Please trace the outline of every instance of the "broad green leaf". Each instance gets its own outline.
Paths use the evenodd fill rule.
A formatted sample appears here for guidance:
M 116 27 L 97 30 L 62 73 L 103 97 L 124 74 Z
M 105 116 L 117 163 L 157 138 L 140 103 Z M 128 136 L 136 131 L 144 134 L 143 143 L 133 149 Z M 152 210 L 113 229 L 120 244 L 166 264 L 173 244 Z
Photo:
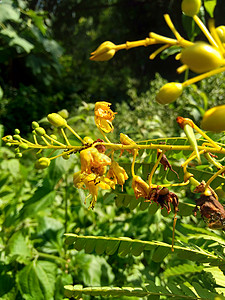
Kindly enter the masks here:
M 26 266 L 20 271 L 17 274 L 17 281 L 19 289 L 24 299 L 28 300 L 37 299 L 43 300 L 47 299 L 52 300 L 54 299 L 55 281 L 56 275 L 56 264 L 46 261 L 33 261 Z
M 52 204 L 55 198 L 55 191 L 51 191 L 51 186 L 48 180 L 48 179 L 45 178 L 42 185 L 38 187 L 38 188 L 34 194 L 30 199 L 26 201 L 21 211 L 20 212 L 20 218 L 22 219 L 33 216 L 39 212 Z
M 14 46 L 16 45 L 21 47 L 22 48 L 28 53 L 34 48 L 34 45 L 25 39 L 19 36 L 18 35 L 14 30 L 9 28 L 4 28 L 6 29 L 2 29 L 0 33 L 5 36 L 9 37 L 10 39 L 9 46 Z
M 26 239 L 21 231 L 16 231 L 11 237 L 8 242 L 7 249 L 7 251 L 10 256 L 15 256 L 13 255 L 20 256 L 21 256 L 25 258 L 27 257 L 31 257 L 31 249 L 30 249 L 26 240 Z
M 9 2 L 7 3 L 3 3 L 6 1 L 2 1 L 0 4 L 0 22 L 3 23 L 8 20 L 15 21 L 13 22 L 18 22 L 20 19 L 20 13 L 19 9 L 14 7 L 13 5 L 14 4 Z

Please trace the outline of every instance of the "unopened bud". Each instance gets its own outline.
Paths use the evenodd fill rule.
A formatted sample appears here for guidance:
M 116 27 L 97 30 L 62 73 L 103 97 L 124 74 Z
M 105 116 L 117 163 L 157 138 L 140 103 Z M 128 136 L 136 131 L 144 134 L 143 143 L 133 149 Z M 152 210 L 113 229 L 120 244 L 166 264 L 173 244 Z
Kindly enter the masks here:
M 44 128 L 43 127 L 39 127 L 35 129 L 36 134 L 40 136 L 42 136 L 46 134 L 46 132 Z
M 25 149 L 25 150 L 29 148 L 28 144 L 24 143 L 21 143 L 19 146 L 20 148 Z
M 35 121 L 33 121 L 32 124 L 32 129 L 35 129 L 39 127 L 39 124 Z
M 62 158 L 66 160 L 68 160 L 70 158 L 70 154 L 66 153 L 62 155 Z
M 20 134 L 20 130 L 19 129 L 15 129 L 15 134 Z
M 11 147 L 12 144 L 9 142 L 8 143 L 7 141 L 6 146 Z
M 83 138 L 84 143 L 87 144 L 92 145 L 94 142 L 95 141 L 91 138 L 87 136 Z
M 62 117 L 66 119 L 69 117 L 69 114 L 67 110 L 65 109 L 58 111 L 58 114 Z
M 95 51 L 91 53 L 92 57 L 91 55 L 90 60 L 99 61 L 107 61 L 111 59 L 115 54 L 116 50 L 115 51 L 116 45 L 109 41 L 105 41 L 107 42 L 102 43 Z
M 43 169 L 47 168 L 50 164 L 50 162 L 51 162 L 49 158 L 44 157 L 40 157 L 42 158 L 38 159 L 38 161 L 36 161 L 35 166 L 36 169 Z
M 19 134 L 15 134 L 14 136 L 13 134 L 13 139 L 21 141 L 19 140 L 21 140 L 21 136 Z
M 216 31 L 222 43 L 225 43 L 225 26 L 223 25 L 219 26 L 216 28 Z
M 17 158 L 21 158 L 22 157 L 22 153 L 19 152 L 15 154 L 16 159 Z
M 201 0 L 183 0 L 181 6 L 181 8 L 184 14 L 186 14 L 187 16 L 194 17 L 192 16 L 197 15 L 200 9 L 201 5 Z
M 159 91 L 156 96 L 156 101 L 161 104 L 168 104 L 173 102 L 182 94 L 183 88 L 182 84 L 180 83 L 170 82 L 172 83 L 168 83 L 161 87 Z
M 51 134 L 50 137 L 55 140 L 57 140 L 57 136 L 53 134 Z
M 196 73 L 203 73 L 217 68 L 224 64 L 224 59 L 222 54 L 215 48 L 208 44 L 204 42 L 197 42 L 192 45 L 188 47 L 183 49 L 181 53 L 181 58 L 180 58 L 183 64 L 187 65 L 189 69 Z
M 48 121 L 54 126 L 59 127 L 65 127 L 67 124 L 66 120 L 63 117 L 57 113 L 52 113 L 53 114 L 49 114 L 47 117 Z
M 225 105 L 221 105 L 212 108 L 207 111 L 206 112 L 201 123 L 201 128 L 208 131 L 218 132 L 225 131 Z

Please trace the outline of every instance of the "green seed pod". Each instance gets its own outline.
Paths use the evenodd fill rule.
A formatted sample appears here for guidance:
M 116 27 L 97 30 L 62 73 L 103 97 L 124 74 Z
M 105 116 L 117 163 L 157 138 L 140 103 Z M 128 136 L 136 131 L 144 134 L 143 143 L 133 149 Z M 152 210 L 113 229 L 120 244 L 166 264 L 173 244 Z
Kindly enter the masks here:
M 51 162 L 49 158 L 44 157 L 40 157 L 42 158 L 38 159 L 38 161 L 36 161 L 35 166 L 36 169 L 43 169 L 47 168 L 50 164 L 50 162 Z
M 200 9 L 201 5 L 201 0 L 183 0 L 181 6 L 182 12 L 186 15 L 192 17 L 195 15 L 197 15 Z
M 216 31 L 222 43 L 225 43 L 225 26 L 222 25 L 218 27 L 217 26 Z
M 9 141 L 8 143 L 7 141 L 6 146 L 11 147 L 12 145 Z
M 168 104 L 173 102 L 182 94 L 183 88 L 182 84 L 180 83 L 170 82 L 172 83 L 168 83 L 161 87 L 159 91 L 156 96 L 156 101 L 161 104 Z
M 19 129 L 15 129 L 14 133 L 15 131 L 15 134 L 20 134 L 20 130 Z
M 69 116 L 69 114 L 67 110 L 65 109 L 61 110 L 57 113 L 61 116 L 61 117 L 67 119 Z
M 19 152 L 15 154 L 16 159 L 17 158 L 21 158 L 22 157 L 22 153 Z
M 35 129 L 39 127 L 39 124 L 35 121 L 33 121 L 32 124 L 32 129 Z
M 53 114 L 49 114 L 47 117 L 48 121 L 54 126 L 59 127 L 65 127 L 67 124 L 66 120 L 63 117 L 56 113 L 51 113 Z
M 204 42 L 197 42 L 192 45 L 188 47 L 183 49 L 181 53 L 181 58 L 180 58 L 183 64 L 187 65 L 189 69 L 196 73 L 203 73 L 215 69 L 219 67 L 224 64 L 224 59 L 222 55 L 219 51 L 208 44 Z
M 17 134 L 13 135 L 13 138 L 16 140 L 20 141 L 21 140 L 21 136 Z
M 40 136 L 42 136 L 46 134 L 46 132 L 44 128 L 43 127 L 39 127 L 35 129 L 36 134 Z
M 217 132 L 225 131 L 225 105 L 221 105 L 212 108 L 207 111 L 206 112 L 201 123 L 201 128 L 208 131 Z
M 25 149 L 25 150 L 29 148 L 28 144 L 24 143 L 21 143 L 19 146 L 20 148 Z

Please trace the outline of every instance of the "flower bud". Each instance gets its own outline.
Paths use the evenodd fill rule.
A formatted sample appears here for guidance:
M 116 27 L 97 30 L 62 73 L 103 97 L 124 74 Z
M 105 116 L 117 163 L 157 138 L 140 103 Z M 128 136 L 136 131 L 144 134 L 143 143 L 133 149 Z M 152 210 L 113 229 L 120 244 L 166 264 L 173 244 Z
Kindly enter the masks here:
M 91 55 L 90 60 L 99 61 L 107 61 L 111 59 L 115 54 L 116 50 L 115 49 L 116 45 L 109 41 L 105 41 L 107 42 L 102 43 L 95 51 L 91 53 L 92 57 Z
M 17 158 L 21 158 L 22 157 L 22 153 L 19 152 L 15 154 L 16 159 Z
M 39 124 L 35 121 L 33 121 L 32 124 L 32 129 L 34 129 L 34 130 L 39 127 Z
M 54 126 L 59 127 L 65 127 L 67 124 L 66 120 L 60 115 L 56 113 L 51 113 L 53 114 L 49 114 L 47 117 L 48 121 Z
M 66 153 L 65 152 L 62 156 L 63 159 L 68 160 L 70 158 L 70 154 Z
M 40 136 L 42 136 L 46 134 L 46 132 L 44 128 L 43 127 L 39 127 L 35 129 L 35 133 Z
M 87 144 L 92 145 L 94 142 L 95 141 L 91 138 L 87 136 L 86 135 L 83 139 L 84 143 Z
M 56 135 L 52 134 L 51 133 L 50 137 L 55 140 L 57 140 L 58 139 Z
M 222 43 L 225 43 L 225 26 L 222 25 L 218 27 L 217 26 L 216 31 Z
M 12 145 L 9 141 L 8 143 L 7 141 L 6 146 L 11 147 Z
M 180 58 L 183 64 L 187 65 L 189 69 L 196 73 L 203 73 L 217 68 L 224 64 L 224 60 L 222 54 L 216 49 L 208 44 L 204 42 L 197 42 L 192 45 L 188 47 L 183 49 L 181 53 L 181 58 Z
M 159 91 L 156 96 L 156 101 L 161 104 L 168 104 L 173 102 L 182 94 L 183 88 L 182 84 L 180 83 L 170 82 L 172 83 L 168 83 L 161 87 Z
M 207 111 L 206 112 L 201 123 L 201 128 L 208 131 L 218 132 L 225 131 L 225 105 L 220 105 L 222 106 L 217 106 L 212 108 Z
M 21 143 L 19 146 L 20 148 L 25 149 L 25 150 L 29 148 L 28 144 L 26 143 Z
M 13 138 L 16 140 L 20 140 L 19 141 L 21 140 L 21 136 L 17 134 L 15 134 L 14 136 L 13 134 Z
M 67 110 L 65 109 L 63 109 L 59 111 L 58 110 L 58 114 L 62 117 L 66 119 L 69 117 L 69 114 Z
M 49 158 L 44 157 L 40 157 L 42 158 L 38 159 L 38 161 L 36 161 L 35 166 L 36 169 L 43 169 L 47 168 L 50 164 L 50 162 L 51 162 Z
M 20 134 L 20 130 L 19 129 L 15 129 L 15 134 Z
M 192 16 L 197 15 L 200 9 L 201 5 L 201 0 L 183 0 L 181 6 L 181 8 L 184 14 L 186 14 L 187 16 L 194 17 Z

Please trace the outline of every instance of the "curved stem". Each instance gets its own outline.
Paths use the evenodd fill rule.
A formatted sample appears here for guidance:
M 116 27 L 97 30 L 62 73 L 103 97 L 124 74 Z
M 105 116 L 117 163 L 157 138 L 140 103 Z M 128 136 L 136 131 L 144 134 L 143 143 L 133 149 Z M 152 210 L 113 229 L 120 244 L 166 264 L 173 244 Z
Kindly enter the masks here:
M 204 34 L 210 43 L 213 47 L 218 48 L 218 46 L 216 42 L 204 24 L 201 20 L 197 15 L 194 15 L 193 18 L 196 23 Z
M 156 162 L 152 169 L 148 178 L 149 182 L 149 187 L 151 188 L 152 183 L 152 179 L 155 171 L 160 162 L 161 159 L 163 155 L 166 151 L 164 151 L 166 150 L 162 151 L 158 157 L 158 158 Z
M 134 152 L 133 159 L 131 167 L 131 172 L 133 178 L 135 175 L 134 167 L 136 158 L 138 151 L 139 150 L 135 150 Z

